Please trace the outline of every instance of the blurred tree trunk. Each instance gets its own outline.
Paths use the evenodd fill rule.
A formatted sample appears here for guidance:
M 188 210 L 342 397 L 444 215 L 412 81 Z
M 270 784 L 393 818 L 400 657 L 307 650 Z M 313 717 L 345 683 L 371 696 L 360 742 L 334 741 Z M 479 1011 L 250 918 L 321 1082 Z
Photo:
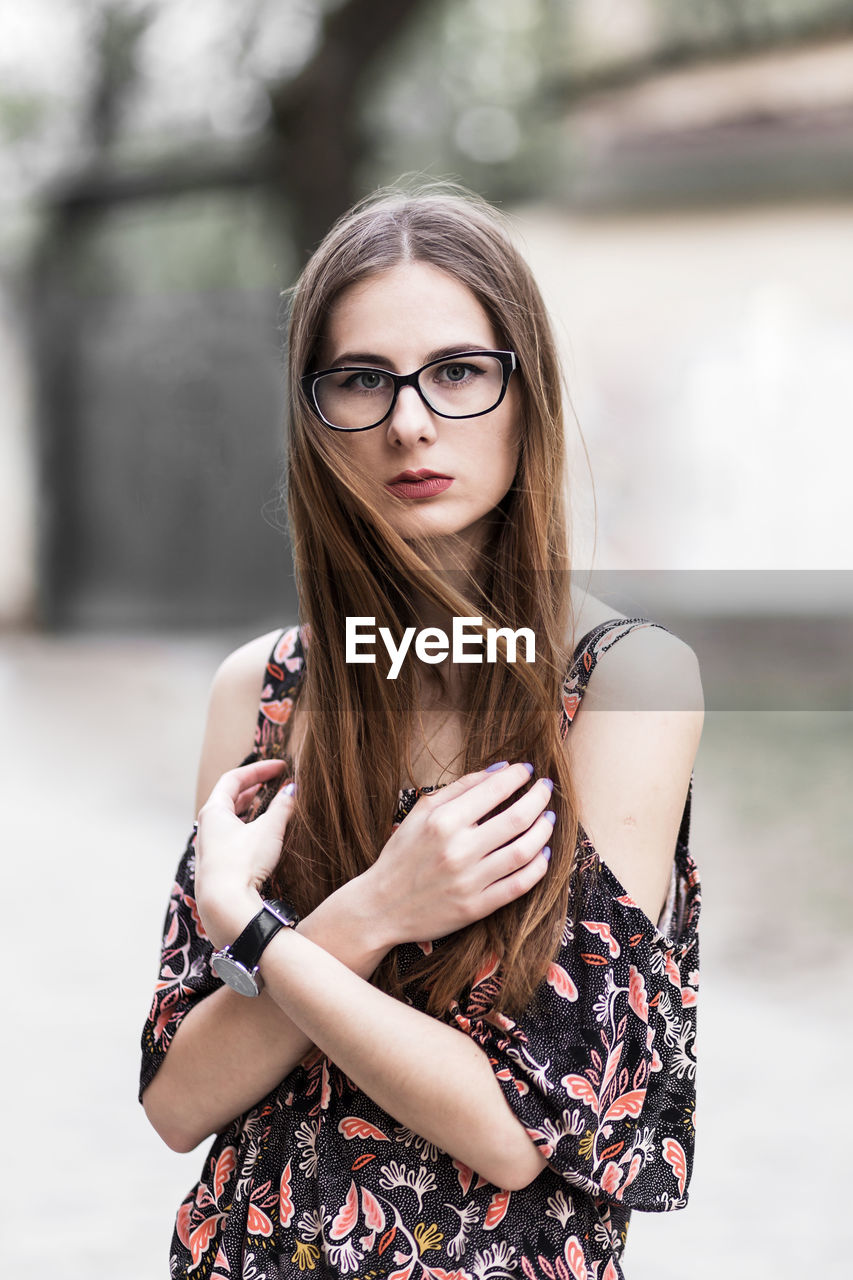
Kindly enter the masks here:
M 276 178 L 292 212 L 294 240 L 302 251 L 310 251 L 335 219 L 358 198 L 357 175 L 366 146 L 359 130 L 358 100 L 405 26 L 431 0 L 349 0 L 327 17 L 316 53 L 296 78 L 275 88 L 271 93 L 274 143 L 278 158 Z
M 89 140 L 98 151 L 105 153 L 119 136 L 124 105 L 137 82 L 139 65 L 138 48 L 155 16 L 153 6 L 144 3 L 136 7 L 104 7 L 95 15 L 93 44 L 96 66 L 88 101 L 87 120 Z

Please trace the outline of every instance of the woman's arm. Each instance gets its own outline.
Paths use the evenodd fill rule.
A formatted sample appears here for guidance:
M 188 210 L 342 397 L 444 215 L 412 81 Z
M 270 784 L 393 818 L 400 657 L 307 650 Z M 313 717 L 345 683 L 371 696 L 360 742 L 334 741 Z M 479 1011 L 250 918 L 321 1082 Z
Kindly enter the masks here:
M 330 896 L 299 926 L 312 972 L 306 976 L 315 997 L 330 974 L 351 1020 L 361 998 L 365 1017 L 377 1015 L 376 1032 L 381 1038 L 387 1018 L 401 1017 L 413 1065 L 434 1041 L 452 1054 L 434 1081 L 447 1083 L 447 1071 L 476 1060 L 480 1075 L 470 1080 L 463 1097 L 491 1092 L 490 1112 L 482 1116 L 503 1163 L 472 1166 L 491 1180 L 510 1187 L 518 1175 L 529 1181 L 543 1164 L 508 1108 L 481 1051 L 442 1024 L 377 991 L 364 980 L 393 946 L 417 936 L 440 937 L 524 894 L 545 872 L 548 862 L 539 854 L 553 826 L 543 811 L 551 792 L 546 783 L 535 783 L 503 813 L 484 822 L 479 820 L 529 781 L 528 767 L 520 765 L 496 775 L 481 770 L 422 800 L 394 833 L 374 866 Z M 158 1074 L 143 1096 L 149 1118 L 170 1146 L 185 1151 L 272 1090 L 314 1042 L 313 1032 L 265 992 L 251 1001 L 224 988 L 210 995 L 183 1019 Z M 214 947 L 233 941 L 247 921 L 240 920 L 246 902 L 258 911 L 261 899 L 250 885 L 264 880 L 278 852 L 292 801 L 280 791 L 265 814 L 246 827 L 236 816 L 252 784 L 278 770 L 279 762 L 266 761 L 231 771 L 222 777 L 200 815 L 196 895 L 207 933 Z M 374 1050 L 374 1029 L 370 1028 L 368 1058 Z M 351 973 L 353 982 L 341 982 L 340 970 Z
M 187 1152 L 263 1098 L 295 1067 L 312 1047 L 312 1041 L 281 1010 L 265 992 L 257 1000 L 247 1000 L 225 986 L 203 999 L 188 1013 L 176 1031 L 164 1061 L 142 1097 L 147 1118 L 164 1141 L 175 1151 Z M 255 639 L 230 654 L 219 667 L 212 685 L 198 775 L 196 813 L 200 810 L 220 776 L 250 752 L 265 667 L 278 631 Z M 386 952 L 368 944 L 365 922 L 359 919 L 357 903 L 333 895 L 300 923 L 299 931 L 362 977 L 369 979 Z
M 399 1122 L 443 1149 L 498 1187 L 514 1191 L 530 1184 L 547 1163 L 510 1110 L 484 1052 L 465 1034 L 375 988 L 324 949 L 301 934 L 285 928 L 275 936 L 263 953 L 260 969 L 269 996 L 352 1081 Z M 239 900 L 233 893 L 218 919 L 236 937 L 261 906 L 258 893 L 244 891 Z
M 637 630 L 609 652 L 605 661 L 598 664 L 567 740 L 580 821 L 601 859 L 605 861 L 639 907 L 656 924 L 666 899 L 679 827 L 703 724 L 703 693 L 696 655 L 688 645 L 664 629 Z
M 504 1099 L 484 1053 L 459 1032 L 375 988 L 301 933 L 289 935 L 292 951 L 282 947 L 286 989 L 300 995 L 294 1007 L 280 998 L 283 986 L 270 975 L 268 992 L 283 1013 L 360 1084 L 364 1079 L 380 1105 L 391 1101 L 394 1117 L 421 1130 L 489 1180 L 508 1189 L 528 1184 L 544 1163 Z M 423 797 L 389 839 L 375 864 L 327 900 L 357 925 L 367 949 L 379 955 L 406 939 L 441 936 L 491 912 L 527 891 L 547 872 L 547 859 L 540 854 L 553 826 L 544 811 L 552 790 L 545 780 L 532 783 L 504 811 L 485 817 L 530 781 L 530 766 L 518 765 L 465 776 L 437 793 Z M 256 784 L 281 766 L 266 760 L 225 773 L 200 813 L 196 865 L 196 901 L 208 937 L 216 948 L 232 941 L 261 907 L 258 888 L 268 877 L 295 801 L 281 790 L 261 816 L 247 825 L 237 817 Z M 206 1085 L 189 1071 L 172 1103 L 176 1123 L 193 1090 Z M 236 1069 L 254 1073 L 253 1062 Z M 444 1097 L 451 1079 L 453 1096 Z
M 188 1012 L 175 1033 L 162 1065 L 142 1097 L 147 1118 L 163 1140 L 175 1151 L 186 1152 L 242 1114 L 275 1088 L 312 1048 L 312 1039 L 263 991 L 257 999 L 247 999 L 225 986 L 211 993 Z M 370 936 L 371 912 L 364 916 L 357 895 L 340 892 L 330 897 L 298 925 L 299 933 L 363 979 L 369 979 L 388 949 L 373 944 Z

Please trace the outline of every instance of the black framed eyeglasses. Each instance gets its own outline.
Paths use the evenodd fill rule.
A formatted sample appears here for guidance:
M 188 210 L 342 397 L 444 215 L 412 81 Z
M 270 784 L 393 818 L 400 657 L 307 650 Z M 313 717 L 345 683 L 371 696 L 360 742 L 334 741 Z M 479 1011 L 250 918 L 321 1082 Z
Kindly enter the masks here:
M 511 374 L 517 366 L 517 355 L 511 351 L 469 350 L 431 361 L 412 373 L 404 375 L 372 366 L 344 366 L 307 374 L 300 380 L 312 409 L 324 424 L 336 431 L 361 431 L 371 429 L 386 421 L 393 411 L 401 389 L 408 386 L 415 388 L 425 405 L 438 416 L 454 419 L 479 417 L 496 409 L 504 399 Z

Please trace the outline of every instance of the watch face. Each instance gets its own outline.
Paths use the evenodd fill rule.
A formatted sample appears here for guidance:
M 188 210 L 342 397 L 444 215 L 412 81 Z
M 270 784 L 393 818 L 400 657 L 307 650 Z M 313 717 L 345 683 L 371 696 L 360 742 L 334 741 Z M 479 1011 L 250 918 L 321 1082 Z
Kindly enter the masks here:
M 211 960 L 211 967 L 214 973 L 230 987 L 242 995 L 250 997 L 257 996 L 260 991 L 260 986 L 254 975 L 225 952 L 215 952 Z

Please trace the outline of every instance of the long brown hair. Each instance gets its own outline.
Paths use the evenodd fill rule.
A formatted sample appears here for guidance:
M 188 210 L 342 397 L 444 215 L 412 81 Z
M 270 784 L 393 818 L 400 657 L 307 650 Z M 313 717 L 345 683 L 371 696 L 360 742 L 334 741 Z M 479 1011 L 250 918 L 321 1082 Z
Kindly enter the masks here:
M 484 200 L 446 184 L 380 191 L 340 219 L 314 253 L 293 291 L 289 332 L 289 446 L 287 495 L 301 616 L 308 635 L 306 670 L 298 700 L 307 700 L 305 732 L 299 749 L 297 802 L 272 886 L 304 915 L 336 889 L 371 866 L 391 832 L 417 704 L 415 664 L 405 662 L 396 681 L 387 679 L 379 648 L 375 665 L 345 663 L 346 616 L 369 615 L 399 638 L 405 626 L 417 623 L 412 597 L 425 598 L 452 616 L 482 616 L 484 627 L 532 628 L 536 638 L 536 663 L 498 661 L 473 667 L 464 707 L 465 735 L 460 774 L 502 759 L 531 761 L 538 775 L 552 777 L 557 818 L 548 873 L 532 890 L 496 913 L 453 934 L 407 972 L 405 982 L 421 980 L 429 987 L 429 1011 L 439 1014 L 482 973 L 500 961 L 499 981 L 489 985 L 492 1009 L 517 1014 L 528 1002 L 556 952 L 565 920 L 577 833 L 574 796 L 557 714 L 570 644 L 571 612 L 561 376 L 550 326 L 540 292 L 500 216 Z M 370 501 L 367 485 L 346 465 L 337 435 L 317 421 L 303 394 L 299 378 L 317 365 L 329 313 L 343 289 L 407 260 L 436 266 L 467 286 L 484 309 L 502 346 L 517 353 L 520 445 L 516 476 L 493 521 L 491 538 L 475 572 L 445 571 L 440 545 L 402 539 Z M 403 988 L 393 951 L 373 976 L 377 985 L 398 996 Z M 275 751 L 287 754 L 289 725 Z

